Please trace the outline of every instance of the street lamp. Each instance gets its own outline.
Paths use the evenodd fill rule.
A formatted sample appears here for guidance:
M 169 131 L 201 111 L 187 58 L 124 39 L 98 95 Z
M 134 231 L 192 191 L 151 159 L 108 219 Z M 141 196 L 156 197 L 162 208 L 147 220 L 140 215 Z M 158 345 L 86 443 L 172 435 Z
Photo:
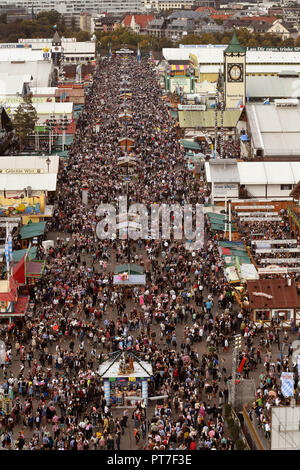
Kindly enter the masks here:
M 46 160 L 46 161 L 48 172 L 49 174 L 49 167 L 51 163 L 51 161 L 49 157 L 49 155 Z

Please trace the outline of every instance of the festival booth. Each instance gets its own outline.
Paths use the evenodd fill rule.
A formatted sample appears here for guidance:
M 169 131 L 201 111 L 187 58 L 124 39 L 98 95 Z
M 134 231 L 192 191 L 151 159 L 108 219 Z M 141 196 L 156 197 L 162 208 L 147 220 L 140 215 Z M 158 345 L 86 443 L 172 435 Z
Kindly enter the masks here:
M 114 286 L 132 286 L 139 285 L 144 286 L 146 283 L 146 278 L 143 267 L 135 264 L 126 264 L 116 265 L 114 270 L 113 283 Z
M 237 241 L 239 238 L 239 234 L 234 223 L 231 221 L 229 224 L 229 220 L 226 220 L 226 215 L 222 213 L 210 212 L 206 212 L 207 220 L 209 228 L 212 232 L 217 232 L 220 239 L 229 239 L 230 226 L 231 224 L 231 236 L 233 241 Z M 228 219 L 228 215 L 227 218 Z
M 292 278 L 278 279 L 267 279 L 251 280 L 247 282 L 248 299 L 251 317 L 252 321 L 256 323 L 262 323 L 264 327 L 268 328 L 271 327 L 271 321 L 281 320 L 283 328 L 291 328 L 293 325 L 300 326 L 300 305 L 295 282 Z
M 223 258 L 225 265 L 225 274 L 228 282 L 232 283 L 236 282 L 240 283 L 244 283 L 250 280 L 259 279 L 258 273 L 249 256 L 247 251 L 242 242 L 236 242 L 220 241 L 218 249 L 220 254 Z
M 13 317 L 24 317 L 26 313 L 28 307 L 29 301 L 29 295 L 19 295 L 19 287 L 17 282 L 11 275 L 8 279 L 0 281 L 0 319 L 8 318 L 10 322 Z
M 120 145 L 123 152 L 129 152 L 131 149 L 134 143 L 134 139 L 132 139 L 126 136 L 119 139 Z
M 104 396 L 107 403 L 115 407 L 127 405 L 129 400 L 130 405 L 134 406 L 136 402 L 133 397 L 140 397 L 144 399 L 145 404 L 147 404 L 148 396 L 148 386 L 150 381 L 153 380 L 153 371 L 150 363 L 140 360 L 133 352 L 120 350 L 111 354 L 109 359 L 100 364 L 98 374 L 103 381 L 104 389 Z
M 29 221 L 38 222 L 52 216 L 53 212 L 53 206 L 47 204 L 47 197 L 49 192 L 56 191 L 57 177 L 59 166 L 59 155 L 52 155 L 48 158 L 28 155 L 29 156 L 1 156 L 0 161 L 0 216 L 1 220 L 11 217 L 15 218 L 17 217 L 21 218 L 23 224 L 27 224 Z
M 36 223 L 30 223 L 27 225 L 22 227 L 20 231 L 20 235 L 21 239 L 22 247 L 24 249 L 28 247 L 30 242 L 34 242 L 35 243 L 37 238 L 44 235 L 45 230 L 46 226 L 46 222 L 40 222 Z
M 17 262 L 13 268 L 13 278 L 17 281 L 18 285 L 22 286 L 35 284 L 36 281 L 42 277 L 44 271 L 45 265 L 45 260 L 34 260 L 29 256 L 31 247 L 29 246 L 22 258 Z

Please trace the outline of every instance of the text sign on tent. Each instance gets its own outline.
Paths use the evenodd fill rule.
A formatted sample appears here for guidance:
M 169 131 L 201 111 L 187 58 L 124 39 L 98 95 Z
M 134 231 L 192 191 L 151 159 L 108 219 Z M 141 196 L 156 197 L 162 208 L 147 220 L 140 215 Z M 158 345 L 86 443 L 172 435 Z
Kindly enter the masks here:
M 281 377 L 281 392 L 284 397 L 290 397 L 294 395 L 294 377 L 293 379 L 294 374 L 290 372 L 282 372 Z

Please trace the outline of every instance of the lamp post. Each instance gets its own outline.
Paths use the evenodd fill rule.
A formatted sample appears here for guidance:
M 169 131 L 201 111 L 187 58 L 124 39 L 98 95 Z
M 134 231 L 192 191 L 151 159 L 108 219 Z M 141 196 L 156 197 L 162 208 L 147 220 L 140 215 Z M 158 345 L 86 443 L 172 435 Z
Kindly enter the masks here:
M 231 394 L 230 401 L 233 408 L 235 408 L 236 396 L 236 377 L 237 361 L 239 352 L 242 346 L 242 338 L 241 334 L 236 334 L 238 335 L 233 336 L 234 344 L 233 342 L 232 361 L 232 379 Z
M 49 155 L 46 160 L 47 168 L 49 174 L 49 167 L 51 163 L 51 161 L 49 157 Z

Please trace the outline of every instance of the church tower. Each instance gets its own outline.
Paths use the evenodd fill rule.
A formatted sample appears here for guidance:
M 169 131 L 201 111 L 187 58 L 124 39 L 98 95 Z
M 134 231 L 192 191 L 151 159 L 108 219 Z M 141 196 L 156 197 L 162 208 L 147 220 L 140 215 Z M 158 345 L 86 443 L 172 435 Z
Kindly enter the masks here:
M 246 48 L 240 45 L 235 32 L 234 33 L 232 39 L 228 46 L 224 51 L 224 72 L 225 94 L 225 109 L 237 109 L 245 105 L 246 89 Z

